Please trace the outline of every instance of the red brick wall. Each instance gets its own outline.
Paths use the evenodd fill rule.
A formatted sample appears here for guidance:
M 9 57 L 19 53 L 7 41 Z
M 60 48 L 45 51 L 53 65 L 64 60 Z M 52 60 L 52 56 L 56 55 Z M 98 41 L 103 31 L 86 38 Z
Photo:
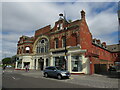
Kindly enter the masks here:
M 35 32 L 35 37 L 36 37 L 40 35 L 44 34 L 50 31 L 50 27 L 51 29 L 50 25 L 47 26 L 42 28 L 36 31 Z
M 79 31 L 80 35 L 80 44 L 83 50 L 84 49 L 88 49 L 86 50 L 91 51 L 92 43 L 92 36 L 89 30 L 85 20 L 84 19 L 81 21 L 80 28 L 80 33 Z

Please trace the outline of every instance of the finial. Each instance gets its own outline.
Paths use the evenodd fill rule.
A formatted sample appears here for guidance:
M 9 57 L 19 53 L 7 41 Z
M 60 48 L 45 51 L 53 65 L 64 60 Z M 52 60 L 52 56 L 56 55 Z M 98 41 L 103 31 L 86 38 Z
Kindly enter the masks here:
M 85 11 L 83 9 L 81 12 L 81 19 L 85 19 Z
M 59 17 L 60 20 L 64 18 L 62 13 L 59 14 L 60 18 Z

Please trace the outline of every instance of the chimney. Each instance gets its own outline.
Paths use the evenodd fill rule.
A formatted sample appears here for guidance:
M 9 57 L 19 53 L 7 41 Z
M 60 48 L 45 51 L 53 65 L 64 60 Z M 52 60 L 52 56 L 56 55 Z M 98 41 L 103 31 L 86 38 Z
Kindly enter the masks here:
M 97 41 L 97 44 L 101 44 L 101 41 L 99 39 L 95 41 Z
M 83 9 L 81 12 L 81 19 L 85 19 L 85 13 Z
M 106 42 L 103 42 L 102 44 L 105 48 L 106 46 Z

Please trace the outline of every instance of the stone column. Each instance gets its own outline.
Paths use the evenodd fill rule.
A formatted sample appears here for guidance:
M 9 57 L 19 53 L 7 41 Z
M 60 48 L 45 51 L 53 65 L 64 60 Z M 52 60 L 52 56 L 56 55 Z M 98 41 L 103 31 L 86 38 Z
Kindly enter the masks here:
M 72 71 L 71 70 L 71 54 L 69 54 L 68 57 L 68 61 L 67 62 L 68 66 L 68 70 L 71 74 Z
M 38 57 L 36 60 L 36 70 L 38 70 Z
M 88 73 L 89 61 L 88 63 L 87 57 L 86 59 L 83 53 L 82 56 L 82 65 L 83 69 L 82 72 L 86 74 Z
M 22 59 L 22 68 L 20 69 L 24 69 L 24 64 Z
M 18 69 L 18 61 L 16 61 L 15 69 Z
M 53 66 L 53 60 L 52 51 L 50 54 L 50 66 Z
M 32 60 L 31 62 L 32 58 L 30 61 L 29 69 L 32 69 Z
M 53 57 L 50 57 L 50 66 L 53 66 Z
M 35 65 L 34 64 L 34 57 L 32 60 L 32 68 L 33 70 Z
M 43 69 L 47 68 L 46 67 L 46 58 L 44 58 L 44 68 Z

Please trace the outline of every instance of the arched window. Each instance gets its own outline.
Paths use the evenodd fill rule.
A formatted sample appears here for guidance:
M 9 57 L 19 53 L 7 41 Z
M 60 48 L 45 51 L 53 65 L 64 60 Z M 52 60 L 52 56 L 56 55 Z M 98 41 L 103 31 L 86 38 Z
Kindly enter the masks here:
M 30 51 L 30 47 L 26 47 L 25 49 L 26 53 L 29 53 Z
M 46 39 L 42 39 L 40 40 L 39 40 L 36 46 L 36 53 L 47 53 L 49 48 L 48 44 L 48 40 Z

